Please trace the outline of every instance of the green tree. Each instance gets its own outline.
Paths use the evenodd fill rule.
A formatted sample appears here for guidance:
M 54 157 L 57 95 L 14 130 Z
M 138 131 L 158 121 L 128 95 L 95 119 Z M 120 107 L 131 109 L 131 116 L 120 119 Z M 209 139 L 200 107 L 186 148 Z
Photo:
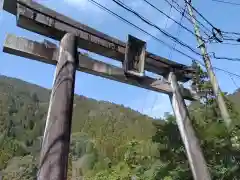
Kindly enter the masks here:
M 23 157 L 15 157 L 10 160 L 7 167 L 3 171 L 3 180 L 10 180 L 8 179 L 15 180 L 21 179 L 26 180 L 35 180 L 37 179 L 36 174 L 37 176 L 37 167 L 35 158 L 31 156 L 27 156 Z

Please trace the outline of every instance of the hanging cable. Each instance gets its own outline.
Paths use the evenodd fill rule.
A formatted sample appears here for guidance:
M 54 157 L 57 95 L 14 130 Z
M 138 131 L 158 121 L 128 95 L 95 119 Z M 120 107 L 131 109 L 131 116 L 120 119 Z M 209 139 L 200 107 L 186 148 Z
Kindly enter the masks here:
M 215 52 L 211 52 L 208 54 L 212 54 L 212 57 L 216 59 L 228 60 L 229 61 L 235 61 L 240 62 L 240 58 L 236 58 L 224 57 L 219 57 L 215 55 Z
M 168 1 L 170 0 L 164 0 L 168 5 L 173 7 L 175 10 L 181 14 L 183 13 L 184 9 L 184 8 L 179 5 L 175 0 L 172 0 L 172 2 L 174 2 L 178 7 L 178 8 L 175 6 L 170 2 Z M 212 31 L 208 29 L 205 25 L 200 22 L 199 20 L 195 19 L 201 27 L 200 28 L 203 33 L 209 38 L 211 37 L 208 33 L 212 34 Z M 192 23 L 192 21 L 190 17 L 188 17 L 185 13 L 184 17 L 191 23 Z M 203 28 L 206 30 L 201 29 Z
M 171 17 L 173 8 L 171 5 L 170 8 L 168 16 L 166 17 L 170 16 L 168 17 Z M 168 24 L 169 18 L 167 18 L 165 25 L 165 29 L 166 29 Z M 161 13 L 160 10 L 159 12 Z M 145 0 L 145 2 L 146 2 L 146 1 Z
M 236 87 L 236 89 L 240 89 L 240 86 L 238 86 L 233 77 L 231 76 L 233 75 L 228 74 L 233 83 Z
M 203 13 L 201 13 L 194 7 L 193 6 L 193 5 L 186 0 L 184 0 L 185 2 L 185 3 L 189 4 L 196 13 L 204 20 L 206 21 L 204 22 L 207 22 L 211 27 L 215 29 L 216 28 L 208 19 L 207 21 L 207 17 L 206 19 L 202 14 Z
M 227 34 L 240 35 L 240 33 L 236 32 L 231 32 L 223 31 L 221 32 Z
M 121 16 L 112 11 L 104 6 L 100 4 L 94 0 L 87 0 L 97 6 L 103 10 L 114 16 L 127 24 L 131 25 L 131 26 L 140 31 L 148 35 L 154 39 L 158 42 L 164 45 L 169 48 L 171 48 L 173 47 L 169 44 L 165 42 L 159 38 L 151 34 L 145 30 L 136 25 L 131 22 L 127 20 Z M 175 48 L 174 51 L 175 51 L 184 56 L 192 60 L 192 59 L 196 59 L 191 56 Z
M 225 41 L 226 40 L 231 41 L 235 41 L 240 42 L 240 33 L 234 32 L 230 32 L 222 31 L 222 33 Z
M 211 42 L 208 44 L 215 44 L 226 45 L 239 46 L 240 46 L 240 43 L 231 43 L 221 42 L 223 43 L 215 42 Z
M 121 20 L 127 24 L 131 25 L 132 26 L 138 30 L 148 35 L 156 40 L 162 44 L 170 48 L 172 48 L 172 46 L 160 39 L 155 36 L 154 36 L 141 28 L 127 20 L 117 14 L 104 6 L 100 4 L 94 0 L 87 0 L 97 6 L 101 9 L 107 12 L 112 15 Z M 204 67 L 205 67 L 204 63 L 185 53 L 184 53 L 177 49 L 175 49 L 173 50 L 184 56 L 189 58 L 189 59 L 197 61 L 200 64 Z M 214 67 L 212 68 L 226 73 L 234 76 L 240 78 L 240 75 L 236 74 L 226 70 L 216 67 L 212 66 Z
M 201 22 L 197 19 L 195 17 L 196 22 L 198 22 L 198 23 L 201 27 L 198 28 L 200 28 L 202 32 L 209 37 L 211 36 L 207 34 L 209 33 L 212 34 L 212 31 L 209 29 Z M 173 8 L 181 14 L 182 14 L 182 13 L 184 10 L 184 8 L 180 6 L 178 2 L 175 0 L 173 0 L 171 1 L 179 7 L 177 8 L 170 3 L 169 0 L 163 0 L 166 2 L 171 6 L 173 6 Z M 185 15 L 184 16 L 191 24 L 192 22 L 191 18 Z M 202 26 L 202 28 L 206 29 L 205 30 L 201 29 Z M 189 15 L 188 11 L 187 14 Z
M 233 73 L 229 71 L 216 67 L 214 67 L 212 68 L 226 73 L 230 75 L 232 75 L 236 77 L 240 78 L 240 75 L 239 75 L 235 73 Z
M 177 38 L 173 36 L 159 27 L 142 16 L 132 9 L 122 2 L 118 0 L 111 0 L 121 7 L 126 10 L 130 12 L 140 19 L 147 24 L 157 29 L 166 36 L 176 42 L 182 46 L 186 47 L 188 49 L 192 52 L 196 54 L 197 55 L 201 56 L 202 55 L 187 44 L 183 42 Z
M 189 4 L 196 13 L 206 22 L 211 26 L 213 30 L 216 30 L 221 33 L 230 34 L 240 35 L 240 33 L 230 32 L 223 31 L 215 27 L 207 18 L 203 16 L 203 14 L 198 11 L 193 5 L 186 0 L 184 0 L 185 2 L 185 3 Z M 235 41 L 240 42 L 240 38 L 238 37 L 239 38 L 234 39 L 236 38 L 224 38 L 224 40 L 233 41 Z
M 191 6 L 196 13 L 204 20 L 212 27 L 212 31 L 215 30 L 216 30 L 224 36 L 223 40 L 228 41 L 235 41 L 240 42 L 240 33 L 236 32 L 231 32 L 223 31 L 217 28 L 206 18 L 195 8 L 194 8 L 192 4 Z M 208 30 L 209 33 L 211 31 L 203 25 L 200 21 L 195 18 L 195 19 L 198 23 L 201 26 Z M 238 37 L 226 37 L 226 34 L 238 35 Z M 171 0 L 179 7 L 177 8 L 184 9 L 175 1 L 177 0 Z M 206 32 L 202 30 L 204 34 L 208 36 L 211 41 L 212 37 L 209 36 Z M 168 1 L 170 0 L 165 0 L 169 5 L 172 4 Z M 183 1 L 187 2 L 186 0 Z M 188 17 L 187 19 L 189 19 Z
M 155 98 L 151 108 L 151 115 L 153 111 L 154 106 L 155 107 L 157 100 L 158 102 L 158 97 L 159 97 L 156 93 L 155 95 L 154 99 Z M 167 17 L 172 17 L 171 16 L 173 8 L 171 5 L 170 8 L 169 13 Z M 165 28 L 163 29 L 166 29 L 168 24 L 169 18 L 167 18 L 165 25 Z M 170 54 L 171 53 L 173 49 L 171 48 L 170 47 L 169 59 L 171 59 L 172 58 Z M 174 42 L 173 44 L 175 45 L 177 43 Z
M 211 0 L 216 2 L 228 4 L 236 6 L 240 6 L 240 3 L 233 2 L 229 1 L 219 0 Z
M 194 7 L 193 6 L 193 5 L 186 0 L 184 0 L 185 2 L 186 3 L 191 6 L 192 9 L 206 22 L 212 27 L 212 31 L 213 37 L 214 39 L 220 42 L 221 42 L 223 41 L 218 39 L 216 35 L 218 34 L 219 35 L 222 37 L 223 37 L 222 35 L 222 31 L 218 28 L 215 27 L 208 19 L 204 17 L 202 13 L 201 13 Z M 226 38 L 223 40 L 228 40 L 237 41 L 237 39 L 229 39 L 231 38 L 227 39 Z
M 170 51 L 169 55 L 169 59 L 173 58 L 172 57 L 172 53 L 173 51 L 176 47 L 176 42 L 175 44 L 174 42 L 173 47 Z M 186 5 L 183 13 L 182 13 L 180 21 L 180 24 L 182 23 L 184 15 L 186 11 Z M 180 26 L 179 26 L 177 30 L 177 34 L 176 32 L 177 36 L 176 34 L 177 38 L 180 34 L 181 30 Z
M 155 6 L 147 0 L 141 0 L 143 1 L 159 12 L 168 18 L 167 20 L 171 19 L 171 20 L 187 31 L 195 37 L 196 36 L 194 32 L 188 28 L 177 21 L 170 16 L 168 15 L 164 12 Z M 171 6 L 170 13 L 172 10 L 173 6 Z M 185 14 L 185 12 L 181 13 L 184 14 Z
M 213 67 L 213 69 L 224 72 L 228 74 L 232 75 L 240 79 L 240 75 L 235 73 L 233 73 L 224 69 L 219 68 L 215 66 L 211 66 Z M 206 68 L 204 63 L 199 60 L 195 59 L 192 59 L 199 63 L 202 67 Z

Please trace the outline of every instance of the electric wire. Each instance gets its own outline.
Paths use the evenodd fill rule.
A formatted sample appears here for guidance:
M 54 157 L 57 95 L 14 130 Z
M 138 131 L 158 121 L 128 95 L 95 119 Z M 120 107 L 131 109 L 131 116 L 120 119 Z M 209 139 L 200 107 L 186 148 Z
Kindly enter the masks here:
M 154 101 L 151 108 L 151 115 L 152 113 L 157 101 L 158 101 L 159 97 L 157 94 L 155 94 Z M 169 15 L 167 16 L 171 16 L 173 8 L 174 7 L 170 6 Z M 171 53 L 174 47 L 172 47 L 171 49 L 170 47 L 169 58 L 170 60 L 171 58 Z M 165 25 L 165 29 L 166 29 L 168 24 L 169 18 L 167 18 Z M 174 42 L 173 44 L 175 45 L 177 43 Z
M 208 33 L 212 34 L 212 30 L 211 30 L 207 27 L 201 22 L 197 19 L 195 17 L 196 22 L 198 22 L 198 24 L 202 27 L 198 27 L 204 32 L 205 36 L 206 34 L 209 38 L 210 36 Z M 173 6 L 173 8 L 181 14 L 182 14 L 182 13 L 184 10 L 184 8 L 180 6 L 178 2 L 175 0 L 173 0 L 171 1 L 179 7 L 177 8 L 170 3 L 169 0 L 163 0 L 166 2 L 171 6 Z M 191 18 L 185 15 L 184 16 L 191 24 L 192 22 Z M 186 14 L 190 15 L 189 13 Z M 206 30 L 201 29 L 203 28 Z
M 154 36 L 141 28 L 127 20 L 122 17 L 109 9 L 95 1 L 96 0 L 89 0 L 87 1 L 91 2 L 103 10 L 116 17 L 126 23 L 132 26 L 142 32 L 150 36 L 162 44 L 166 46 L 171 48 L 172 46 L 168 44 L 162 40 Z M 189 59 L 197 61 L 198 63 L 204 67 L 205 67 L 204 63 L 189 55 L 180 51 L 180 50 L 175 49 L 175 51 L 183 55 L 184 56 L 189 58 Z M 215 66 L 213 66 L 213 69 L 224 72 L 226 73 L 234 76 L 240 78 L 240 75 L 238 74 L 233 73 L 224 69 L 219 68 Z
M 170 9 L 167 17 L 170 16 L 171 18 L 173 8 L 174 7 L 170 6 Z M 169 18 L 167 18 L 165 25 L 165 29 L 166 29 L 168 24 Z
M 193 10 L 199 14 L 206 22 L 214 28 L 216 29 L 212 24 L 212 23 L 207 20 L 197 9 L 196 11 L 196 7 L 195 9 L 191 4 L 192 3 L 190 3 L 186 0 L 184 0 L 187 4 L 191 6 Z M 232 61 L 240 61 L 240 58 L 236 58 L 226 57 L 220 57 L 216 56 L 214 52 L 212 52 L 214 58 L 217 59 L 222 59 Z M 230 40 L 234 40 L 232 39 L 227 39 Z
M 176 47 L 176 43 L 174 43 L 173 47 L 170 51 L 169 55 L 169 59 L 173 58 L 172 57 L 172 55 L 173 49 L 174 51 Z M 180 21 L 180 24 L 182 24 L 183 18 L 186 11 L 186 5 L 183 13 L 182 13 Z M 176 36 L 178 37 L 180 35 L 181 29 L 179 25 L 178 27 L 176 35 L 177 34 Z
M 233 73 L 227 70 L 214 66 L 212 66 L 213 69 L 224 72 L 228 74 L 236 77 L 240 79 L 240 74 Z M 200 65 L 206 69 L 205 65 L 202 61 L 195 59 L 194 60 L 200 64 Z
M 196 13 L 200 15 L 199 16 L 203 18 L 210 26 L 212 26 L 213 29 L 216 29 L 214 25 L 209 21 L 200 13 L 193 7 L 192 7 Z M 239 61 L 240 59 L 236 58 L 231 58 L 223 57 L 223 58 L 221 57 L 217 57 L 216 58 L 215 53 L 213 53 L 214 58 L 218 59 L 222 59 L 224 58 L 224 59 L 236 61 L 236 60 Z M 224 72 L 227 72 L 231 78 L 231 73 L 232 75 L 232 73 L 225 71 L 219 68 L 214 67 L 214 69 L 220 70 Z M 115 2 L 121 6 L 121 3 L 117 3 L 116 0 L 112 0 Z M 190 3 L 185 0 L 185 2 L 189 4 L 191 7 L 192 5 Z M 234 40 L 229 38 L 227 39 L 225 38 L 225 40 L 232 40 Z M 231 80 L 232 78 L 233 82 L 235 82 L 234 80 L 232 77 Z M 143 1 L 147 2 L 145 0 Z M 133 13 L 135 14 L 134 11 Z M 142 19 L 141 16 L 140 18 Z M 238 74 L 237 76 L 239 77 Z M 172 5 L 171 6 L 172 8 Z M 156 102 L 156 99 L 155 100 Z
M 143 29 L 136 25 L 119 15 L 112 11 L 106 7 L 100 4 L 94 0 L 87 0 L 90 2 L 94 4 L 103 10 L 114 16 L 127 24 L 131 25 L 131 26 L 140 31 L 148 35 L 154 39 L 158 42 L 159 42 L 169 48 L 171 48 L 173 47 L 169 44 L 165 42 L 159 38 L 155 36 Z M 175 48 L 174 51 L 175 51 L 184 56 L 190 59 L 196 59 L 191 56 Z
M 167 20 L 171 19 L 171 20 L 187 31 L 195 37 L 196 36 L 194 32 L 188 28 L 177 21 L 167 14 L 161 10 L 157 7 L 155 6 L 147 0 L 141 0 L 143 1 L 156 10 L 160 13 L 167 17 L 168 18 Z M 172 5 L 170 11 L 170 13 L 173 7 Z M 182 14 L 185 14 L 185 9 L 183 13 L 182 11 Z M 185 15 L 181 15 L 182 17 Z
M 223 43 L 215 42 L 211 42 L 208 44 L 215 44 L 226 45 L 239 46 L 240 44 L 240 43 L 233 43 L 221 42 Z
M 186 3 L 191 6 L 191 7 L 199 16 L 213 28 L 216 29 L 216 27 L 206 18 L 201 14 L 203 13 L 201 13 L 190 3 L 186 0 L 184 0 L 185 2 Z
M 236 87 L 236 89 L 240 89 L 240 85 L 239 87 L 236 82 L 232 76 L 233 75 L 228 74 L 233 83 Z
M 233 2 L 229 1 L 219 0 L 211 0 L 213 1 L 221 3 L 228 4 L 236 6 L 240 6 L 240 3 Z
M 202 55 L 187 44 L 177 38 L 173 36 L 156 25 L 148 20 L 132 9 L 122 2 L 118 0 L 111 0 L 121 7 L 129 12 L 130 12 L 136 16 L 144 22 L 149 25 L 157 29 L 166 36 L 174 41 L 190 50 L 192 52 L 196 54 L 197 55 L 201 56 Z
M 194 11 L 206 22 L 213 28 L 211 29 L 218 29 L 221 33 L 230 34 L 240 35 L 240 33 L 234 32 L 230 32 L 220 30 L 222 29 L 215 28 L 217 27 L 212 24 L 214 23 L 212 23 L 201 13 L 190 3 L 186 0 L 183 0 L 188 4 L 189 4 Z M 234 39 L 236 38 L 224 38 L 224 40 L 233 41 L 240 41 L 240 38 Z
M 223 31 L 221 32 L 227 34 L 240 35 L 240 33 L 236 32 L 231 32 Z
M 231 61 L 235 61 L 240 62 L 240 58 L 236 58 L 224 57 L 219 57 L 215 55 L 215 52 L 211 52 L 207 54 L 212 54 L 212 57 L 216 59 L 219 59 Z
M 151 115 L 153 111 L 153 108 L 155 107 L 156 103 L 158 100 L 159 96 L 156 95 L 158 94 L 155 94 L 154 101 L 151 108 Z M 171 55 L 173 54 L 171 52 L 174 50 L 172 49 L 176 47 L 174 47 L 170 49 L 169 55 L 169 59 L 173 58 L 172 57 Z M 173 8 L 174 7 L 170 6 L 170 10 L 169 11 L 168 16 L 171 16 Z M 165 29 L 166 29 L 168 24 L 169 18 L 167 18 L 165 25 Z M 175 41 L 173 44 L 176 45 Z

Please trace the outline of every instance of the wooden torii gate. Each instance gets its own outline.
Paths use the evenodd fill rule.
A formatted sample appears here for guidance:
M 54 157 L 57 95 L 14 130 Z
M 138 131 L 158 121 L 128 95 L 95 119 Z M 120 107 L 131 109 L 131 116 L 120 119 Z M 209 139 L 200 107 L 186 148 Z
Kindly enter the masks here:
M 51 64 L 56 65 L 56 69 L 51 96 L 41 152 L 38 180 L 65 180 L 67 176 L 67 167 L 71 129 L 75 76 L 76 70 L 88 73 L 121 82 L 158 92 L 164 93 L 169 95 L 176 118 L 178 126 L 185 147 L 194 180 L 211 180 L 209 173 L 204 157 L 192 126 L 187 108 L 184 99 L 191 100 L 197 99 L 196 94 L 188 89 L 179 86 L 178 81 L 185 82 L 191 79 L 195 72 L 192 68 L 169 60 L 146 51 L 146 43 L 134 37 L 129 35 L 127 43 L 121 41 L 71 19 L 67 17 L 30 0 L 5 0 L 3 8 L 6 11 L 16 16 L 18 26 L 56 40 L 60 41 L 59 47 L 56 45 L 47 41 L 43 42 L 38 42 L 15 36 L 11 34 L 7 35 L 3 50 L 4 52 Z M 78 52 L 78 48 L 84 49 L 118 61 L 122 62 L 124 68 L 120 68 L 85 56 Z M 163 81 L 149 77 L 144 74 L 145 70 L 155 73 L 164 77 L 168 81 Z

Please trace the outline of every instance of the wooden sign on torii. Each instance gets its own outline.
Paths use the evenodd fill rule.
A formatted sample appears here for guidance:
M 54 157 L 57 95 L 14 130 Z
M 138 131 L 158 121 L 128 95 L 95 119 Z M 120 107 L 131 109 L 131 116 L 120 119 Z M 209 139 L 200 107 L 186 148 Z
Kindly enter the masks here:
M 170 98 L 182 139 L 184 143 L 192 173 L 195 180 L 209 180 L 210 176 L 203 155 L 191 124 L 189 114 L 184 99 L 191 100 L 197 99 L 196 94 L 190 90 L 179 86 L 178 81 L 186 82 L 191 79 L 195 72 L 192 68 L 175 62 L 153 54 L 146 51 L 146 43 L 134 37 L 129 35 L 127 43 L 121 41 L 80 23 L 30 0 L 4 0 L 4 10 L 16 16 L 18 26 L 56 40 L 60 41 L 59 47 L 51 43 L 37 42 L 13 35 L 8 35 L 5 42 L 3 51 L 12 54 L 47 63 L 56 65 L 56 69 L 49 107 L 41 153 L 38 180 L 65 180 L 67 176 L 67 167 L 71 127 L 75 78 L 76 69 L 77 70 L 121 82 L 162 93 L 168 94 Z M 84 49 L 109 58 L 122 62 L 123 68 L 104 63 L 78 53 L 78 48 Z M 163 81 L 145 76 L 145 70 L 155 73 L 162 76 L 169 81 Z

